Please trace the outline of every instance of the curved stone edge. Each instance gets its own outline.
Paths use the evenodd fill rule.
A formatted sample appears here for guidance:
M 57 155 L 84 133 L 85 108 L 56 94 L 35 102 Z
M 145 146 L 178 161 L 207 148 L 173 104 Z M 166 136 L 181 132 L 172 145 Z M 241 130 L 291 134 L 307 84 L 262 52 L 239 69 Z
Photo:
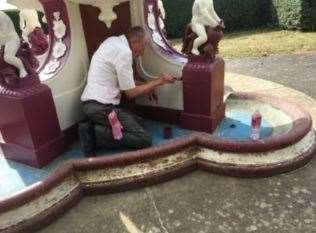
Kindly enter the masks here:
M 274 107 L 278 108 L 283 111 L 290 116 L 293 121 L 293 125 L 291 130 L 284 134 L 276 136 L 269 137 L 265 139 L 256 141 L 239 141 L 226 139 L 222 139 L 203 133 L 198 139 L 199 146 L 203 146 L 211 149 L 232 152 L 246 153 L 249 152 L 261 152 L 274 150 L 281 149 L 294 144 L 303 138 L 312 128 L 312 119 L 309 113 L 308 113 L 302 108 L 300 106 L 293 103 L 289 103 L 283 99 L 269 95 L 259 94 L 255 93 L 238 92 L 234 94 L 239 98 L 250 100 L 255 100 L 269 104 Z
M 10 210 L 16 208 L 40 197 L 46 194 L 51 190 L 56 187 L 61 183 L 68 177 L 72 175 L 74 170 L 72 164 L 68 163 L 69 164 L 65 164 L 54 172 L 51 176 L 47 177 L 45 180 L 36 183 L 26 188 L 22 191 L 16 193 L 8 198 L 4 199 L 0 201 L 0 217 L 1 219 L 1 214 Z M 0 226 L 0 233 L 1 231 L 1 224 Z
M 20 223 L 16 225 L 14 225 L 6 229 L 2 229 L 1 232 L 4 233 L 32 233 L 37 230 L 39 230 L 50 224 L 53 221 L 58 218 L 64 213 L 68 210 L 73 207 L 78 203 L 79 203 L 83 196 L 82 194 L 82 190 L 80 186 L 79 186 L 58 203 L 50 207 L 44 211 L 40 213 L 28 221 L 25 221 Z
M 224 140 L 216 141 L 216 138 L 203 133 L 195 133 L 185 138 L 172 140 L 167 144 L 162 145 L 147 149 L 119 154 L 120 155 L 107 156 L 89 159 L 74 160 L 67 162 L 44 181 L 37 183 L 14 195 L 0 201 L 0 224 L 2 217 L 6 212 L 21 208 L 26 205 L 30 205 L 38 199 L 43 198 L 69 177 L 71 176 L 75 177 L 78 187 L 80 187 L 80 191 L 86 194 L 116 192 L 144 186 L 157 183 L 177 177 L 193 170 L 200 169 L 225 175 L 244 177 L 256 177 L 269 176 L 296 169 L 304 165 L 312 158 L 315 151 L 315 145 L 295 159 L 282 164 L 269 165 L 260 167 L 256 166 L 236 166 L 229 164 L 219 164 L 209 161 L 205 161 L 197 156 L 199 152 L 199 146 L 213 150 L 229 151 L 243 153 L 277 150 L 294 144 L 300 140 L 311 130 L 312 125 L 311 116 L 298 106 L 290 104 L 279 98 L 262 95 L 246 93 L 237 93 L 237 96 L 242 98 L 259 100 L 268 103 L 285 111 L 290 115 L 293 120 L 303 119 L 290 132 L 290 138 L 272 137 L 279 142 L 269 145 L 268 140 L 264 142 L 236 143 L 236 141 Z M 123 168 L 130 165 L 163 159 L 184 151 L 189 151 L 190 159 L 182 164 L 178 164 L 145 175 L 127 178 L 115 183 L 107 182 L 101 182 L 92 184 L 88 182 L 84 182 L 80 177 L 80 173 L 90 171 L 94 172 L 99 169 L 120 167 Z M 18 226 L 30 222 L 28 221 L 23 221 L 19 224 L 4 228 L 0 228 L 1 232 L 25 232 L 29 225 L 22 226 L 23 231 L 19 230 Z M 58 206 L 56 202 L 52 208 Z M 45 210 L 44 213 L 50 213 Z
M 198 169 L 225 175 L 243 177 L 265 177 L 293 170 L 303 166 L 312 159 L 316 151 L 316 143 L 314 142 L 301 154 L 293 159 L 273 164 L 266 164 L 258 166 L 244 166 L 221 163 L 221 164 L 203 159 L 200 154 L 204 148 L 196 147 L 191 147 L 167 156 L 157 158 L 137 163 L 122 164 L 97 166 L 89 169 L 85 166 L 81 167 L 78 160 L 76 164 L 70 163 L 64 168 L 55 172 L 59 175 L 60 183 L 65 182 L 67 186 L 59 188 L 64 192 L 64 196 L 59 199 L 49 194 L 55 190 L 45 190 L 47 193 L 37 198 L 42 200 L 35 200 L 14 209 L 8 210 L 9 214 L 5 213 L 0 214 L 0 223 L 6 222 L 2 218 L 5 214 L 7 218 L 7 223 L 13 223 L 5 228 L 0 225 L 0 231 L 6 233 L 27 232 L 31 232 L 44 226 L 66 211 L 80 200 L 85 195 L 112 193 L 129 190 L 155 184 L 178 177 Z M 28 218 L 29 208 L 37 201 L 38 213 Z M 24 213 L 24 219 L 16 220 L 12 220 L 12 216 L 23 216 Z M 55 180 L 55 185 L 60 185 Z M 38 203 L 42 202 L 43 208 Z M 52 202 L 49 206 L 46 202 Z M 67 191 L 65 187 L 70 187 Z
M 213 162 L 208 161 L 200 158 L 197 162 L 199 169 L 210 172 L 222 175 L 245 178 L 267 177 L 295 170 L 304 166 L 315 156 L 316 150 L 316 143 L 313 147 L 296 158 L 292 160 L 277 164 L 268 165 L 264 166 L 238 166 L 230 164 L 221 164 Z

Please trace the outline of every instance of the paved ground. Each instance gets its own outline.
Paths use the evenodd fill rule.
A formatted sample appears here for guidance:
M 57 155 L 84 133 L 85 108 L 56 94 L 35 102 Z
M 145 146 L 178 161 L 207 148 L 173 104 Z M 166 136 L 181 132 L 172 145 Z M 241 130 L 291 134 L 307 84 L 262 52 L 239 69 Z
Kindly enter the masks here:
M 316 159 L 304 168 L 285 174 L 263 179 L 243 179 L 220 176 L 202 172 L 196 172 L 175 180 L 155 186 L 123 193 L 103 196 L 94 196 L 85 198 L 74 208 L 69 211 L 61 218 L 38 233 L 92 233 L 96 232 L 117 233 L 210 233 L 245 233 L 250 232 L 285 233 L 311 233 L 316 232 L 316 172 Z M 283 84 L 304 92 L 310 96 L 316 98 L 316 53 L 301 55 L 279 55 L 263 58 L 231 60 L 227 62 L 227 70 L 249 76 L 254 76 Z M 304 103 L 315 105 L 312 99 L 301 97 Z M 298 98 L 297 92 L 292 98 Z
M 306 94 L 315 99 L 316 99 L 316 52 L 314 53 L 310 53 L 291 55 L 275 55 L 267 57 L 253 58 L 247 58 L 230 60 L 226 62 L 226 70 L 232 72 L 264 79 L 279 83 L 297 90 L 302 92 Z
M 122 232 L 137 233 L 141 232 L 152 233 L 187 233 L 191 232 L 198 233 L 236 232 L 240 233 L 255 232 L 261 232 L 278 233 L 282 232 L 293 233 L 311 233 L 316 232 L 315 215 L 316 204 L 315 187 L 316 177 L 315 171 L 316 165 L 315 159 L 314 162 L 303 169 L 287 174 L 264 179 L 240 179 L 214 175 L 202 172 L 196 172 L 173 181 L 139 190 L 105 196 L 96 196 L 85 198 L 81 203 L 71 210 L 62 218 L 40 232 L 47 233 L 82 233 L 86 232 L 93 233 L 117 233 Z

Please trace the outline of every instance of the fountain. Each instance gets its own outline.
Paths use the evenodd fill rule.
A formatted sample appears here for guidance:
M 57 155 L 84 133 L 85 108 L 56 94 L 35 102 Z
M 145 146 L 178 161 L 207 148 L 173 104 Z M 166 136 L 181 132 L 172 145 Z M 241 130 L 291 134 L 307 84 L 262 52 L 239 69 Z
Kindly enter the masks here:
M 47 56 L 34 71 L 38 82 L 32 85 L 45 85 L 48 89 L 45 102 L 22 84 L 23 90 L 33 97 L 28 104 L 29 110 L 21 121 L 23 110 L 10 102 L 2 111 L 11 113 L 0 121 L 0 141 L 4 154 L 0 161 L 0 165 L 6 168 L 15 187 L 8 186 L 0 195 L 0 232 L 24 232 L 38 229 L 74 205 L 85 195 L 114 192 L 140 187 L 168 180 L 198 169 L 225 175 L 243 177 L 265 177 L 293 170 L 303 166 L 311 160 L 316 147 L 311 115 L 295 104 L 279 98 L 254 92 L 237 92 L 225 87 L 225 63 L 218 53 L 218 44 L 223 34 L 224 24 L 222 20 L 218 21 L 218 25 L 204 25 L 208 38 L 197 51 L 193 51 L 196 29 L 187 27 L 184 50 L 188 55 L 180 54 L 169 43 L 162 28 L 161 2 L 154 0 L 27 0 L 23 1 L 11 0 L 9 2 L 21 9 L 32 8 L 44 13 L 47 20 L 49 41 Z M 157 93 L 159 102 L 152 101 L 146 97 L 139 98 L 132 104 L 132 108 L 144 117 L 149 130 L 154 136 L 154 147 L 135 151 L 112 151 L 100 150 L 99 157 L 85 159 L 76 146 L 71 145 L 76 140 L 77 126 L 83 117 L 80 105 L 80 96 L 84 86 L 90 58 L 101 42 L 110 36 L 126 33 L 129 28 L 136 25 L 141 25 L 150 37 L 150 45 L 143 57 L 135 62 L 135 79 L 149 80 L 161 73 L 169 73 L 179 79 L 174 85 L 158 88 Z M 256 110 L 262 114 L 262 126 L 259 140 L 250 140 L 251 116 Z M 32 149 L 41 162 L 37 164 L 22 148 Z M 8 87 L 1 83 L 1 88 L 11 93 L 19 93 L 15 86 Z M 26 139 L 31 143 L 40 142 L 36 148 L 25 144 Z M 41 111 L 34 109 L 34 103 L 43 104 Z M 18 183 L 15 171 L 22 174 Z M 1 93 L 0 103 L 8 97 Z M 34 130 L 28 130 L 28 125 L 34 125 Z M 27 164 L 37 168 L 26 167 L 20 163 Z M 43 146 L 49 148 L 38 153 Z M 7 147 L 20 148 L 8 151 Z M 66 145 L 69 149 L 64 153 Z M 26 179 L 33 176 L 31 181 Z

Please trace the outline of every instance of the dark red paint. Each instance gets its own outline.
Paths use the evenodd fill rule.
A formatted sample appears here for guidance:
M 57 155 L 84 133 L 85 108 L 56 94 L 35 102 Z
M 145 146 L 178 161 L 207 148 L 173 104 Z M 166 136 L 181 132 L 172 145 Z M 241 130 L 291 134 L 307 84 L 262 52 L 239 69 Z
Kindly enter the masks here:
M 118 16 L 116 20 L 112 22 L 112 25 L 110 29 L 108 29 L 104 22 L 100 21 L 98 18 L 100 11 L 98 8 L 88 5 L 80 5 L 81 17 L 88 50 L 89 57 L 91 58 L 94 53 L 102 42 L 107 38 L 111 36 L 117 36 L 128 32 L 131 27 L 131 23 L 130 8 L 129 2 L 124 2 L 114 8 L 114 11 Z
M 0 129 L 5 142 L 1 144 L 4 154 L 6 158 L 36 167 L 41 167 L 47 164 L 59 155 L 65 151 L 65 139 L 60 128 L 54 103 L 51 91 L 49 87 L 43 84 L 38 83 L 36 84 L 32 83 L 29 85 L 25 82 L 23 87 L 18 89 L 10 90 L 4 88 L 0 88 Z
M 170 127 L 164 127 L 163 132 L 163 138 L 166 139 L 171 139 L 173 136 L 173 129 Z
M 25 79 L 18 79 L 10 86 L 0 83 L 0 130 L 4 140 L 1 144 L 2 149 L 5 157 L 12 160 L 36 167 L 41 167 L 47 164 L 65 151 L 67 143 L 63 133 L 61 131 L 51 91 L 49 87 L 40 83 L 39 77 L 41 70 L 37 74 L 34 68 L 37 68 L 32 51 L 28 46 L 22 44 L 21 49 L 21 58 L 25 57 L 23 61 L 29 74 Z M 42 68 L 53 59 L 51 55 L 53 46 L 57 42 L 52 29 L 54 19 L 53 12 L 60 12 L 60 19 L 63 20 L 66 26 L 66 34 L 63 40 L 67 47 L 67 52 L 60 60 L 61 64 L 65 63 L 70 49 L 70 34 L 69 21 L 66 6 L 64 0 L 40 0 L 43 6 L 49 27 L 50 47 L 43 41 L 44 35 L 38 30 L 31 36 L 32 45 L 32 49 L 35 49 L 34 45 L 41 48 L 35 52 L 42 53 L 49 48 L 48 56 Z M 1 75 L 9 73 L 12 78 L 16 72 L 5 72 L 1 69 Z M 61 65 L 58 70 L 50 75 L 54 75 L 63 67 Z
M 207 62 L 203 56 L 189 56 L 189 61 L 183 69 L 183 93 L 184 109 L 182 115 L 182 126 L 185 128 L 212 133 L 225 115 L 225 106 L 223 102 L 224 88 L 224 73 L 225 65 L 224 60 L 218 57 L 212 62 Z

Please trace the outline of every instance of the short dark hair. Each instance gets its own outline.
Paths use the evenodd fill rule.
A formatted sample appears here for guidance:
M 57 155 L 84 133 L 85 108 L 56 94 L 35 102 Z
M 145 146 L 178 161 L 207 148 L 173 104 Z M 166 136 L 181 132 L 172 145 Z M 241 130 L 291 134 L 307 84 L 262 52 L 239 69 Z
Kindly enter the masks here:
M 131 41 L 140 41 L 144 39 L 145 37 L 145 31 L 142 27 L 138 26 L 135 26 L 133 27 L 128 31 L 127 36 L 128 40 Z

